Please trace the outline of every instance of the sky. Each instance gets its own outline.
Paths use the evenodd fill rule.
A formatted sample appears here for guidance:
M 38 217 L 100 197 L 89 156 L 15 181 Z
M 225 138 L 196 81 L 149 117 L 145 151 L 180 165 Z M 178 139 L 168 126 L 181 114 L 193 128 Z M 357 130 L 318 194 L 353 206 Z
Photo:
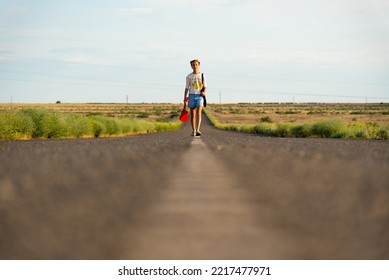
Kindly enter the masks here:
M 195 58 L 201 60 L 201 69 L 207 80 L 208 103 L 270 102 L 389 102 L 389 0 L 210 0 L 206 1 L 172 0 L 8 0 L 0 0 L 0 103 L 77 103 L 81 102 L 144 103 L 182 102 L 186 75 L 191 72 L 189 61 Z

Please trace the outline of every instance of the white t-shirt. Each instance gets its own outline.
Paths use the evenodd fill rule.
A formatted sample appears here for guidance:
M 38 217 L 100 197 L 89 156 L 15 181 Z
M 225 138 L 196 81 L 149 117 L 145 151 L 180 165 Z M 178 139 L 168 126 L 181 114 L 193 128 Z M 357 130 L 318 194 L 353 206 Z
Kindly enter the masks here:
M 190 95 L 191 94 L 200 94 L 203 86 L 203 84 L 205 88 L 206 86 L 207 88 L 205 75 L 204 74 L 204 79 L 202 82 L 202 73 L 196 74 L 191 73 L 187 75 L 186 80 L 186 89 L 188 89 Z

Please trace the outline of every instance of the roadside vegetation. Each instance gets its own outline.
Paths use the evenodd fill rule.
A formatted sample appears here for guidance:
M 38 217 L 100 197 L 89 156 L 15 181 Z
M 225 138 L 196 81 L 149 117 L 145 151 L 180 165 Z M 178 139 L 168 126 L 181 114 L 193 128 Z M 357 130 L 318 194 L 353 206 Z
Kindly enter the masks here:
M 95 137 L 123 136 L 132 134 L 154 132 L 175 129 L 181 126 L 179 119 L 181 104 L 102 104 L 98 103 L 76 104 L 57 103 L 55 104 L 0 104 L 0 140 Z M 311 137 L 357 139 L 372 139 L 389 140 L 389 103 L 371 104 L 332 104 L 310 103 L 303 104 L 255 103 L 240 103 L 238 104 L 209 104 L 205 111 L 212 123 L 217 127 L 226 130 L 280 137 Z
M 94 103 L 93 110 L 89 110 L 85 107 L 83 112 L 73 112 L 66 106 L 61 108 L 42 105 L 38 106 L 19 105 L 19 107 L 10 109 L 2 107 L 0 111 L 0 140 L 40 139 L 63 138 L 97 137 L 120 136 L 141 133 L 155 132 L 176 129 L 181 125 L 178 119 L 180 108 L 175 105 L 171 105 L 166 108 L 157 106 L 134 110 L 128 106 L 121 106 L 117 108 L 117 112 L 111 110 L 107 113 L 105 106 L 100 107 Z M 129 110 L 134 114 L 128 114 Z M 122 110 L 127 110 L 126 113 Z
M 370 139 L 389 140 L 389 104 L 278 104 L 244 103 L 242 104 L 233 104 L 213 105 L 208 107 L 205 111 L 214 126 L 225 130 L 259 134 L 263 135 L 281 137 L 298 137 L 302 138 L 307 137 L 330 138 L 361 139 Z

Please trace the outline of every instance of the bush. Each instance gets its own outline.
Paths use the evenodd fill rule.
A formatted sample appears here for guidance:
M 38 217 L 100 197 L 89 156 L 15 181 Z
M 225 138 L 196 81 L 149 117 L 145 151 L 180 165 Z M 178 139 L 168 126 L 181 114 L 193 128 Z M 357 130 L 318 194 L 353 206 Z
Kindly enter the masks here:
M 31 118 L 35 125 L 34 128 L 35 128 L 32 134 L 32 138 L 57 138 L 61 137 L 66 136 L 66 123 L 62 120 L 60 116 L 54 112 L 38 109 L 24 109 L 20 112 Z
M 240 127 L 242 126 L 235 124 L 232 124 L 225 126 L 225 129 L 229 131 L 240 131 Z
M 180 112 L 171 112 L 170 116 L 170 120 L 171 119 L 179 118 L 180 116 Z
M 367 138 L 372 139 L 385 140 L 389 139 L 389 131 L 388 127 L 382 128 L 384 127 L 380 127 L 377 123 L 371 122 L 367 122 L 365 125 Z
M 373 139 L 377 139 L 379 130 L 379 127 L 377 123 L 373 122 L 367 122 L 366 125 L 366 129 L 368 137 L 368 138 Z
M 106 131 L 105 125 L 101 122 L 93 118 L 88 118 L 88 125 L 90 129 L 90 133 L 95 137 L 98 137 L 104 135 Z
M 66 115 L 68 116 L 64 116 L 64 118 L 67 128 L 67 136 L 76 137 L 78 138 L 86 135 L 90 135 L 90 127 L 86 118 L 81 116 L 75 115 Z
M 273 135 L 275 136 L 282 137 L 288 137 L 292 136 L 291 129 L 292 131 L 292 126 L 289 124 L 283 123 L 279 123 L 281 124 L 277 124 L 276 128 Z
M 35 127 L 33 120 L 28 116 L 20 112 L 14 111 L 5 111 L 0 113 L 0 140 L 14 140 L 24 138 L 31 138 Z
M 65 121 L 60 117 L 54 113 L 50 113 L 44 116 L 46 117 L 43 120 L 42 125 L 43 137 L 48 139 L 53 138 L 60 138 L 66 136 L 67 136 L 67 132 L 66 125 Z
M 389 138 L 389 133 L 388 129 L 381 128 L 378 132 L 378 139 L 384 140 L 388 140 Z
M 132 122 L 131 120 L 127 118 L 128 119 L 118 119 L 117 121 L 122 133 L 125 134 L 127 134 L 133 132 L 133 127 Z
M 88 117 L 93 121 L 91 122 L 92 126 L 92 130 L 94 133 L 95 137 L 100 136 L 106 134 L 111 135 L 118 134 L 122 133 L 119 125 L 115 119 L 108 117 L 101 116 L 97 115 L 93 116 Z
M 106 118 L 105 121 L 106 128 L 106 132 L 110 135 L 120 134 L 122 132 L 120 127 L 118 123 L 115 119 L 111 118 Z
M 260 122 L 262 122 L 273 123 L 272 119 L 268 116 L 264 116 L 266 117 L 262 117 L 260 120 Z
M 310 127 L 307 125 L 297 125 L 291 128 L 291 134 L 295 137 L 301 138 L 305 138 L 310 136 Z
M 37 109 L 23 109 L 20 111 L 4 111 L 0 112 L 0 140 L 9 140 L 37 138 L 83 137 L 84 136 L 93 136 L 97 137 L 105 135 L 117 135 L 144 132 L 151 132 L 175 129 L 181 126 L 181 122 L 178 121 L 170 123 L 154 122 L 142 120 L 138 120 L 133 118 L 122 118 L 122 119 L 107 117 L 99 115 L 91 115 L 86 117 L 73 114 L 61 114 L 47 110 Z
M 255 125 L 252 130 L 253 130 L 253 133 L 258 134 L 268 135 L 272 136 L 274 133 L 273 126 L 269 123 L 261 123 L 256 125 Z
M 271 136 L 286 137 L 304 137 L 341 138 L 351 138 L 374 139 L 389 140 L 389 127 L 387 126 L 383 127 L 374 122 L 360 123 L 353 123 L 352 125 L 348 125 L 339 119 L 323 120 L 310 124 L 281 123 L 277 124 L 271 123 L 272 120 L 266 116 L 260 119 L 260 123 L 255 125 L 235 124 L 225 124 L 220 122 L 211 114 L 205 110 L 204 110 L 213 125 L 221 129 L 233 131 L 237 131 Z M 312 115 L 315 112 L 311 112 Z
M 311 135 L 319 136 L 325 138 L 339 138 L 339 135 L 341 135 L 341 131 L 344 127 L 344 123 L 340 120 L 324 120 L 314 123 L 311 127 Z
M 150 115 L 146 112 L 140 112 L 137 116 L 137 118 L 148 118 L 149 116 Z
M 42 129 L 42 124 L 44 116 L 46 112 L 42 110 L 36 109 L 25 109 L 21 110 L 21 113 L 29 117 L 33 121 L 34 125 L 34 129 L 32 135 L 33 138 L 38 137 L 42 137 L 44 133 Z

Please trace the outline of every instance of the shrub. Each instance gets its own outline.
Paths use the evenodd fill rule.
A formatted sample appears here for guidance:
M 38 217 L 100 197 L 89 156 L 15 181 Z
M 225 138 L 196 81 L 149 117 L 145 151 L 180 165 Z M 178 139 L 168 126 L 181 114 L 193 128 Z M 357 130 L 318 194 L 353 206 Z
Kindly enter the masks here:
M 283 137 L 287 137 L 292 136 L 291 130 L 292 126 L 289 124 L 283 123 L 279 123 L 281 124 L 277 124 L 276 129 L 275 128 L 273 136 Z
M 138 120 L 133 118 L 114 118 L 97 115 L 91 115 L 86 117 L 73 114 L 61 114 L 51 111 L 39 109 L 23 109 L 20 111 L 4 111 L 0 112 L 0 140 L 12 140 L 26 138 L 49 138 L 72 137 L 94 136 L 97 137 L 105 135 L 116 135 L 143 132 L 149 132 L 175 129 L 181 126 L 181 122 L 154 122 L 142 120 Z
M 270 136 L 274 134 L 273 130 L 273 126 L 271 124 L 267 123 L 262 123 L 255 125 L 253 128 L 253 133 L 266 135 L 270 135 Z
M 378 132 L 378 139 L 387 140 L 389 139 L 389 130 L 384 128 L 381 128 Z
M 340 120 L 324 120 L 314 123 L 311 127 L 311 134 L 317 136 L 319 136 L 325 138 L 337 137 L 341 131 L 341 130 L 344 126 L 344 123 Z
M 121 133 L 121 129 L 118 123 L 115 119 L 111 118 L 107 118 L 106 121 L 107 134 L 108 133 L 110 135 L 120 134 Z
M 54 113 L 49 113 L 43 117 L 42 125 L 43 137 L 46 138 L 58 138 L 62 137 L 67 136 L 67 131 L 65 122 L 61 117 Z
M 180 114 L 180 112 L 171 112 L 170 116 L 170 120 L 171 119 L 179 118 Z
M 355 136 L 358 138 L 362 138 L 362 139 L 366 138 L 366 135 L 364 131 L 360 130 L 358 130 L 357 132 L 356 130 Z
M 46 112 L 42 110 L 36 109 L 24 109 L 20 111 L 26 116 L 30 117 L 34 124 L 34 129 L 32 135 L 33 138 L 40 137 L 42 137 L 44 133 L 42 129 L 42 124 L 44 116 Z
M 373 122 L 367 122 L 366 125 L 366 129 L 368 138 L 373 139 L 377 139 L 378 134 L 379 130 L 379 127 L 377 123 Z
M 367 138 L 372 139 L 385 140 L 389 139 L 389 128 L 387 127 L 380 127 L 377 123 L 371 122 L 367 122 L 365 125 Z
M 119 134 L 122 132 L 118 123 L 115 119 L 108 117 L 96 115 L 92 116 L 88 117 L 95 121 L 96 122 L 92 122 L 92 129 L 95 133 L 94 134 L 96 137 L 99 136 L 106 134 L 110 135 Z M 105 129 L 100 129 L 103 128 Z
M 88 123 L 90 130 L 91 134 L 95 137 L 98 137 L 103 135 L 106 133 L 106 129 L 104 123 L 103 123 L 98 120 L 94 118 L 88 117 Z
M 262 122 L 273 123 L 272 119 L 268 116 L 264 116 L 266 117 L 262 117 L 260 120 L 260 122 Z
M 66 136 L 66 124 L 62 118 L 54 112 L 38 109 L 24 109 L 20 112 L 31 118 L 35 125 L 34 128 L 35 128 L 32 134 L 32 137 L 37 138 L 57 138 L 61 137 Z
M 291 128 L 291 134 L 295 137 L 301 138 L 305 138 L 310 136 L 310 127 L 307 125 L 297 125 Z
M 231 124 L 226 126 L 225 125 L 225 129 L 229 131 L 240 131 L 240 125 L 235 124 Z
M 142 123 L 149 123 L 149 122 L 132 118 L 125 118 L 127 119 L 118 120 L 120 121 L 122 133 L 136 133 L 149 130 L 146 128 L 142 127 Z
M 149 113 L 145 112 L 140 112 L 137 116 L 137 118 L 148 118 L 149 117 Z
M 0 113 L 0 140 L 14 140 L 22 138 L 31 138 L 35 127 L 34 123 L 30 117 L 20 112 L 14 111 L 5 111 Z
M 117 121 L 122 133 L 125 134 L 131 133 L 133 129 L 132 120 L 128 118 L 124 118 L 126 119 L 118 119 Z
M 67 136 L 76 137 L 78 138 L 86 135 L 90 135 L 90 127 L 88 124 L 87 118 L 81 116 L 75 115 L 65 115 L 64 118 L 67 128 Z
M 154 125 L 154 131 L 159 131 L 172 130 L 178 128 L 181 124 L 179 122 L 171 123 L 164 123 L 156 122 Z

